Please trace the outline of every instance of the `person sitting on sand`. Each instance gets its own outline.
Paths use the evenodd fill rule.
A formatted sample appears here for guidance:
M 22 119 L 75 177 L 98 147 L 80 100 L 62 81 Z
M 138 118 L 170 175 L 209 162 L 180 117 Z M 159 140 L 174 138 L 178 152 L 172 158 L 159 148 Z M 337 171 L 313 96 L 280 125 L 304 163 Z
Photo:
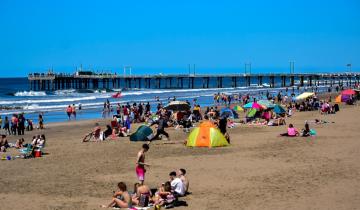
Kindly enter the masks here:
M 6 138 L 6 135 L 1 135 L 0 146 L 0 152 L 6 152 L 6 149 L 10 147 L 9 146 L 8 142 Z
M 113 134 L 113 130 L 110 125 L 107 125 L 107 129 L 104 131 L 104 135 L 105 139 L 112 135 Z
M 289 124 L 289 126 L 286 133 L 280 134 L 281 136 L 285 136 L 294 137 L 299 135 L 299 133 L 297 129 L 292 125 L 294 124 Z
M 182 181 L 185 188 L 185 194 L 188 193 L 189 185 L 189 180 L 186 176 L 186 170 L 182 168 L 181 167 L 178 171 L 178 176 L 181 180 Z
M 141 185 L 140 183 L 136 183 L 135 185 L 134 192 L 135 190 L 133 197 L 132 195 L 132 200 L 133 204 L 138 205 L 136 206 L 144 207 L 148 206 L 149 203 L 151 199 L 152 195 L 150 188 L 146 185 Z
M 160 206 L 170 205 L 175 201 L 175 197 L 172 191 L 171 183 L 169 181 L 164 183 L 157 193 L 157 194 L 155 197 L 154 205 L 158 208 Z
M 177 175 L 175 171 L 173 171 L 169 173 L 171 185 L 171 188 L 175 195 L 178 196 L 184 196 L 185 194 L 185 187 L 182 181 Z
M 309 124 L 306 122 L 305 121 L 304 129 L 302 129 L 301 137 L 302 136 L 303 137 L 307 137 L 311 135 L 310 132 Z
M 127 187 L 125 183 L 123 182 L 119 182 L 118 185 L 119 190 L 113 193 L 112 201 L 107 205 L 101 205 L 101 207 L 106 208 L 132 208 L 132 201 L 130 196 L 128 192 L 127 191 Z
M 98 123 L 96 123 L 94 129 L 93 127 L 93 131 L 92 134 L 95 139 L 96 140 L 100 140 L 101 128 Z
M 33 139 L 31 143 L 32 147 L 36 147 L 39 143 L 40 139 L 40 135 L 36 135 L 38 136 L 33 136 Z
M 46 143 L 46 139 L 44 134 L 43 133 L 40 137 L 40 141 L 39 139 L 37 147 L 42 148 L 44 148 Z
M 24 138 L 20 138 L 22 139 L 19 139 L 16 141 L 15 148 L 18 149 L 24 148 L 24 144 L 23 146 L 24 142 Z

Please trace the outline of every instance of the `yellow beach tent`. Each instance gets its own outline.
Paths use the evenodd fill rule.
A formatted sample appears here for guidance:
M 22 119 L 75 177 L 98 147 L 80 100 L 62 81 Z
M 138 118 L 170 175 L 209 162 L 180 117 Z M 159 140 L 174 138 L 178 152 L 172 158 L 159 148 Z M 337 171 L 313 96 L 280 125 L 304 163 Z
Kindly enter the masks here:
M 225 146 L 229 145 L 229 144 L 222 133 L 220 131 L 212 122 L 208 121 L 204 121 L 196 128 L 190 133 L 186 146 L 193 147 L 216 147 Z

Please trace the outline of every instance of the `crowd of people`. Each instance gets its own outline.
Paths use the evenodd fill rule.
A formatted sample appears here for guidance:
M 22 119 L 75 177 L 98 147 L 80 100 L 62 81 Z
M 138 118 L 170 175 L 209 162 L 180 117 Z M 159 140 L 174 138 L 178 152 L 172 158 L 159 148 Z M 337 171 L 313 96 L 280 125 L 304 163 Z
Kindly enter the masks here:
M 156 188 L 152 190 L 149 186 L 145 184 L 145 178 L 146 168 L 151 165 L 145 162 L 145 153 L 150 149 L 149 144 L 143 144 L 141 149 L 138 153 L 137 158 L 135 171 L 137 176 L 138 182 L 135 182 L 133 191 L 129 191 L 129 190 L 125 182 L 119 182 L 117 185 L 118 190 L 113 193 L 111 200 L 108 205 L 103 205 L 100 207 L 109 208 L 132 208 L 135 206 L 143 207 L 154 206 L 154 208 L 159 210 L 163 206 L 166 208 L 170 208 L 179 205 L 179 198 L 186 196 L 189 192 L 189 187 L 190 183 L 188 178 L 186 175 L 187 171 L 185 169 L 181 168 L 176 171 L 171 171 L 169 174 L 169 179 L 162 183 Z
M 0 116 L 0 130 L 3 129 L 5 134 L 8 135 L 24 135 L 26 131 L 30 131 L 34 130 L 34 123 L 32 119 L 26 119 L 24 114 L 13 114 L 10 118 L 6 115 L 3 120 L 2 116 Z M 44 129 L 44 120 L 42 114 L 38 114 L 38 123 L 37 128 L 40 129 Z

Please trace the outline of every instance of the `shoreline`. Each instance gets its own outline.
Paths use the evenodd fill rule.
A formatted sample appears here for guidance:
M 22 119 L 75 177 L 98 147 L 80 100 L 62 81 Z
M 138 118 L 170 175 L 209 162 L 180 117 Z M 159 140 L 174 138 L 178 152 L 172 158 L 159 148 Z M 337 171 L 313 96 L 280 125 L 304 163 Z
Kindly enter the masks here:
M 317 111 L 297 112 L 287 121 L 300 129 L 306 120 L 317 118 L 336 122 L 331 124 L 311 125 L 319 134 L 315 137 L 300 137 L 290 138 L 277 136 L 286 130 L 287 126 L 237 126 L 229 131 L 231 138 L 231 145 L 227 147 L 213 148 L 188 148 L 182 144 L 189 134 L 172 128 L 167 130 L 174 144 L 167 144 L 162 140 L 153 142 L 147 155 L 147 160 L 151 165 L 146 175 L 146 183 L 152 188 L 156 188 L 161 183 L 168 179 L 168 172 L 182 167 L 187 170 L 192 194 L 184 198 L 190 206 L 175 208 L 180 210 L 187 209 L 192 210 L 213 209 L 233 209 L 235 205 L 245 209 L 350 209 L 359 206 L 360 202 L 357 198 L 358 193 L 360 168 L 357 159 L 360 149 L 357 120 L 360 115 L 360 111 L 357 106 L 342 105 L 340 112 L 334 115 L 320 115 Z M 92 127 L 95 120 L 81 121 L 49 124 L 47 129 L 40 131 L 45 134 L 48 140 L 45 150 L 48 154 L 40 158 L 24 160 L 2 161 L 0 165 L 3 180 L 0 184 L 0 201 L 3 209 L 60 209 L 96 209 L 111 197 L 111 192 L 119 181 L 125 181 L 130 188 L 137 180 L 134 172 L 136 155 L 143 142 L 130 142 L 128 138 L 122 137 L 115 140 L 82 143 L 81 139 Z M 30 137 L 39 131 L 27 132 L 24 137 L 28 142 Z M 334 197 L 338 199 L 328 199 Z

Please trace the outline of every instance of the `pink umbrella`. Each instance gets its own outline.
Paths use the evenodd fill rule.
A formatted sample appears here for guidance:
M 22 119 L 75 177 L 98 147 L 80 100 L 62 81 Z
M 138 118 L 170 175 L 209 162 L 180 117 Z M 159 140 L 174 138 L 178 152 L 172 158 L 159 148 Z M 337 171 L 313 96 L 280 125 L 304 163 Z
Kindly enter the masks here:
M 259 104 L 255 102 L 252 104 L 252 108 L 257 109 L 258 109 L 258 110 L 263 108 L 264 107 Z
M 355 95 L 355 91 L 351 89 L 348 89 L 343 91 L 340 93 L 343 95 Z

